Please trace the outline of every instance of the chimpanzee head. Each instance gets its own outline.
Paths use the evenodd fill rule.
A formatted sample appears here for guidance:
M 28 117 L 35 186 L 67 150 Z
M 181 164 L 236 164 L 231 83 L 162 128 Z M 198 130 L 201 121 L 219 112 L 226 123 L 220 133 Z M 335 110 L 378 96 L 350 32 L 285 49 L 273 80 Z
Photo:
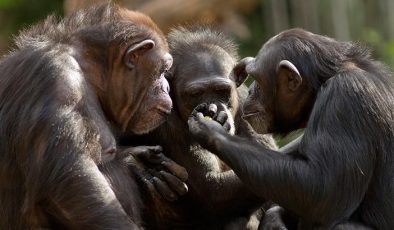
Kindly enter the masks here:
M 259 133 L 276 133 L 285 134 L 293 130 L 304 127 L 307 122 L 315 100 L 318 91 L 320 87 L 324 82 L 335 74 L 344 57 L 341 53 L 349 44 L 338 42 L 333 39 L 308 32 L 301 29 L 294 29 L 285 31 L 274 37 L 264 44 L 255 58 L 249 57 L 241 60 L 234 69 L 234 76 L 238 82 L 244 81 L 249 74 L 256 81 L 250 86 L 249 95 L 244 105 L 244 116 Z
M 177 111 L 182 120 L 186 123 L 190 114 L 196 106 L 202 103 L 211 103 L 216 104 L 219 110 L 229 110 L 234 115 L 238 108 L 238 96 L 235 83 L 230 77 L 230 73 L 238 58 L 236 47 L 232 41 L 228 39 L 223 35 L 208 28 L 198 27 L 188 29 L 181 27 L 172 31 L 169 35 L 168 40 L 171 53 L 174 57 L 174 64 L 170 71 L 170 81 L 172 96 Z
M 167 43 L 162 33 L 150 18 L 140 13 L 114 7 L 111 12 L 103 12 L 102 17 L 112 17 L 109 21 L 79 31 L 78 50 L 76 55 L 84 73 L 94 88 L 103 109 L 109 119 L 123 130 L 137 134 L 146 133 L 164 122 L 166 115 L 171 114 L 172 102 L 169 95 L 169 86 L 164 74 L 172 66 L 172 57 L 169 53 Z

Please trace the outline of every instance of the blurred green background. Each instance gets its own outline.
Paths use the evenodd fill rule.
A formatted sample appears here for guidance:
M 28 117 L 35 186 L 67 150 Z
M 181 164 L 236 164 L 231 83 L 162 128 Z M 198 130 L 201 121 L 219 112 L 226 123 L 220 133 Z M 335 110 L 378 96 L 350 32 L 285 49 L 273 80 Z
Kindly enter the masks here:
M 120 0 L 114 1 L 134 10 L 138 10 L 151 16 L 166 33 L 175 25 L 196 22 L 211 23 L 235 39 L 239 44 L 241 57 L 246 56 L 254 56 L 266 40 L 283 30 L 294 27 L 301 27 L 316 33 L 327 35 L 343 41 L 351 40 L 366 43 L 373 48 L 373 57 L 384 62 L 393 69 L 394 65 L 394 0 Z M 0 0 L 0 55 L 5 54 L 11 47 L 13 35 L 19 30 L 35 22 L 43 19 L 52 12 L 60 16 L 67 15 L 78 9 L 105 1 L 102 0 Z M 286 142 L 295 135 L 291 135 L 286 139 L 278 138 L 280 144 Z
M 214 24 L 231 35 L 239 42 L 241 56 L 254 55 L 261 46 L 268 38 L 285 29 L 293 27 L 301 27 L 316 33 L 323 34 L 342 40 L 354 40 L 368 43 L 374 50 L 374 56 L 393 67 L 394 63 L 394 0 L 388 0 L 204 0 L 118 0 L 117 2 L 131 9 L 139 10 L 148 14 L 159 24 L 164 31 L 168 31 L 171 26 L 188 22 L 201 21 Z M 9 48 L 12 37 L 18 30 L 46 17 L 50 12 L 63 16 L 83 7 L 103 1 L 101 0 L 0 0 L 0 54 L 4 54 Z

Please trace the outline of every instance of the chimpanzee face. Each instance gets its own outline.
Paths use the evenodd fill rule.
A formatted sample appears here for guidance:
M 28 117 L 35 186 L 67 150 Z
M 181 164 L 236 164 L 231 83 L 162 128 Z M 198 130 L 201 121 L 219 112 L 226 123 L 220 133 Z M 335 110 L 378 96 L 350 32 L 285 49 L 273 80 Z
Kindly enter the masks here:
M 131 45 L 125 50 L 122 63 L 124 72 L 121 75 L 119 70 L 116 72 L 118 81 L 114 81 L 115 85 L 120 87 L 126 85 L 131 87 L 130 91 L 116 91 L 115 88 L 113 93 L 119 98 L 124 97 L 123 99 L 117 100 L 118 103 L 124 101 L 125 105 L 117 104 L 119 107 L 118 114 L 125 120 L 122 120 L 123 128 L 137 134 L 145 133 L 157 127 L 164 121 L 166 116 L 170 114 L 172 107 L 172 102 L 169 95 L 169 85 L 165 76 L 166 71 L 168 71 L 172 64 L 172 57 L 169 53 L 165 41 L 156 38 L 139 41 Z M 132 112 L 132 105 L 137 106 Z
M 172 106 L 172 102 L 169 93 L 169 84 L 164 76 L 171 66 L 173 61 L 168 49 L 168 45 L 162 33 L 152 21 L 149 17 L 139 13 L 126 10 L 121 10 L 118 16 L 122 22 L 112 26 L 111 29 L 115 30 L 113 34 L 119 34 L 119 38 L 115 36 L 110 42 L 109 46 L 105 51 L 108 58 L 99 62 L 101 64 L 96 64 L 94 69 L 101 78 L 93 83 L 98 88 L 97 91 L 101 105 L 108 118 L 118 126 L 119 126 L 122 132 L 126 131 L 138 134 L 146 133 L 155 128 L 165 121 L 165 117 L 171 112 Z
M 284 134 L 290 131 L 301 127 L 305 125 L 303 121 L 306 117 L 314 98 L 310 86 L 303 81 L 300 73 L 295 65 L 288 60 L 277 57 L 281 47 L 276 47 L 276 36 L 263 46 L 255 58 L 244 58 L 233 70 L 241 80 L 247 76 L 250 76 L 256 81 L 250 86 L 249 95 L 244 104 L 244 117 L 253 127 L 258 133 L 279 133 Z
M 175 60 L 176 63 L 173 72 L 174 78 L 172 81 L 171 85 L 175 95 L 175 102 L 182 119 L 186 122 L 189 116 L 195 107 L 202 103 L 213 103 L 217 105 L 219 110 L 229 109 L 233 114 L 237 109 L 238 105 L 237 98 L 236 87 L 234 83 L 229 77 L 231 70 L 236 61 L 223 50 L 216 50 L 216 52 L 212 52 L 212 49 L 217 49 L 214 47 L 210 47 L 210 49 L 191 54 L 181 60 Z

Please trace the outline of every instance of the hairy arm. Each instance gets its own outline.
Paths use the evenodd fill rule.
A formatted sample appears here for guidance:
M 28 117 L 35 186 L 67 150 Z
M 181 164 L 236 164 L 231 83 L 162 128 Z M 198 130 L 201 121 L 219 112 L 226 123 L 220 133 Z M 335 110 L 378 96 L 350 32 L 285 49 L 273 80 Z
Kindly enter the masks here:
M 343 217 L 348 218 L 356 209 L 362 201 L 372 176 L 375 158 L 368 155 L 368 139 L 360 134 L 359 128 L 360 124 L 357 118 L 355 107 L 337 100 L 327 100 L 334 94 L 339 94 L 331 89 L 327 89 L 322 92 L 316 103 L 321 106 L 314 109 L 317 114 L 312 114 L 304 136 L 298 148 L 293 148 L 286 154 L 282 154 L 259 145 L 247 139 L 228 135 L 217 123 L 203 118 L 202 114 L 195 114 L 189 121 L 190 130 L 203 146 L 220 157 L 225 163 L 229 165 L 248 187 L 260 196 L 271 200 L 305 218 L 316 222 L 329 223 Z M 348 100 L 349 104 L 355 101 Z M 332 111 L 340 111 L 339 114 Z
M 220 161 L 216 156 L 199 146 L 195 146 L 190 157 L 184 161 L 184 167 L 194 169 L 189 171 L 189 178 L 188 183 L 191 188 L 190 191 L 191 195 L 197 200 L 207 206 L 208 210 L 216 211 L 219 210 L 224 213 L 235 212 L 255 208 L 262 204 L 263 200 L 257 198 L 254 194 L 250 192 L 234 172 L 233 170 L 223 168 Z
M 88 120 L 83 118 L 80 114 L 74 111 L 69 112 L 59 111 L 53 117 L 38 119 L 37 127 L 40 127 L 40 133 L 32 138 L 32 154 L 28 155 L 30 163 L 26 169 L 27 177 L 27 195 L 29 203 L 24 206 L 28 209 L 32 208 L 39 203 L 43 202 L 48 204 L 41 208 L 51 216 L 55 217 L 56 221 L 62 225 L 71 228 L 98 229 L 136 229 L 137 227 L 126 214 L 107 181 L 97 167 L 94 157 L 101 153 L 101 147 L 98 143 L 98 139 Z

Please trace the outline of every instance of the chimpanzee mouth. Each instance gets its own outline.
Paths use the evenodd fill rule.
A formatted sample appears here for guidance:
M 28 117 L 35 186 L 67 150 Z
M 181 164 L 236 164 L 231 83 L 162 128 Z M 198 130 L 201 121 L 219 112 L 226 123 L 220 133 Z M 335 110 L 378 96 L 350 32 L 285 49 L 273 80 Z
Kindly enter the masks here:
M 168 116 L 170 115 L 172 110 L 171 108 L 169 109 L 161 107 L 158 107 L 157 110 L 159 115 L 163 116 L 164 117 Z

